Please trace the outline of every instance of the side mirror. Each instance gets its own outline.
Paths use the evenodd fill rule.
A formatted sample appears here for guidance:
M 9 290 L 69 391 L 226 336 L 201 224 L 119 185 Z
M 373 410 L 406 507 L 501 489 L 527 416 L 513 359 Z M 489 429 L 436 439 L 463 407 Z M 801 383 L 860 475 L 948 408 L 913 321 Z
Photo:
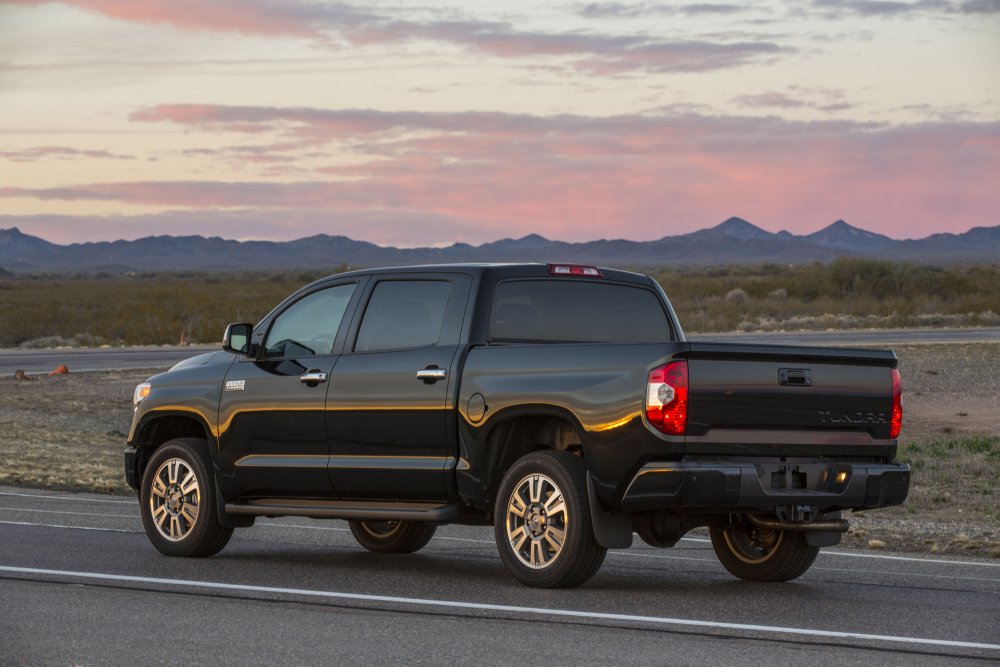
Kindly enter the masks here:
M 223 345 L 223 349 L 227 351 L 243 354 L 247 353 L 248 348 L 253 325 L 249 323 L 234 323 L 227 326 L 224 336 Z

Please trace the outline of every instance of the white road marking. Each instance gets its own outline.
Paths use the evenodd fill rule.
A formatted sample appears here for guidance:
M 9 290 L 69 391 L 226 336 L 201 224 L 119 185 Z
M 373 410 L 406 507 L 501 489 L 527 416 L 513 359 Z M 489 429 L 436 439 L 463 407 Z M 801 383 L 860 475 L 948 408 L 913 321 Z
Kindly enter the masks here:
M 139 519 L 138 515 L 109 514 L 95 513 L 89 513 L 66 511 L 32 509 L 13 507 L 0 507 L 0 511 L 24 512 L 35 513 L 82 516 L 101 517 L 124 518 Z
M 8 525 L 31 526 L 39 526 L 64 529 L 86 530 L 108 532 L 134 533 L 138 534 L 143 531 L 132 531 L 123 529 L 109 528 L 104 528 L 85 526 L 74 526 L 51 524 L 43 524 L 27 522 L 6 521 L 0 520 L 0 524 Z
M 931 558 L 907 557 L 882 554 L 857 553 L 821 550 L 819 556 L 840 556 L 905 561 L 958 565 L 1000 567 L 1000 563 L 992 563 L 977 561 L 951 560 Z M 711 543 L 711 540 L 706 538 L 698 538 L 682 537 L 681 540 L 694 542 Z
M 839 568 L 833 568 L 818 566 L 813 566 L 809 568 L 809 572 L 818 571 L 841 572 L 855 574 L 863 574 L 867 573 L 879 575 L 895 575 L 905 577 L 930 578 L 935 578 L 953 580 L 980 581 L 993 582 L 1000 583 L 1000 579 L 992 578 L 972 577 L 949 575 L 885 571 L 886 570 L 873 571 Z
M 993 567 L 1000 567 L 1000 563 L 995 563 L 972 561 L 909 557 L 861 553 L 821 551 L 820 555 L 838 556 L 881 559 L 939 564 L 959 565 Z
M 38 494 L 6 492 L 0 492 L 0 496 L 10 496 L 32 498 L 37 498 L 57 500 L 78 501 L 83 502 L 106 503 L 125 504 L 136 505 L 138 500 L 128 500 L 94 499 L 93 498 L 58 496 Z
M 203 581 L 133 576 L 104 573 L 71 571 L 5 566 L 0 566 L 0 572 L 51 576 L 75 579 L 88 579 L 216 590 L 228 590 L 386 603 L 423 607 L 438 607 L 468 609 L 534 616 L 565 617 L 717 629 L 841 639 L 856 639 L 870 641 L 992 650 L 1000 650 L 1000 644 L 961 641 L 931 638 L 873 634 L 817 629 L 774 626 L 664 617 L 551 608 L 527 607 L 509 605 L 377 595 Z
M 708 563 L 717 563 L 716 558 L 702 558 L 678 556 L 673 556 L 654 553 L 649 554 L 632 551 L 627 551 L 609 550 L 607 555 L 612 555 L 626 557 L 633 557 L 659 559 L 675 560 L 694 561 Z
M 990 578 L 968 577 L 952 575 L 926 574 L 907 572 L 899 572 L 880 570 L 866 570 L 824 567 L 820 566 L 814 566 L 809 569 L 810 572 L 815 571 L 845 572 L 859 574 L 895 575 L 906 577 L 934 578 L 977 581 L 1000 582 L 1000 579 Z M 696 561 L 708 563 L 717 563 L 717 558 L 701 558 L 663 555 L 655 553 L 649 554 L 633 551 L 621 551 L 609 550 L 608 555 L 662 559 Z M 927 560 L 922 562 L 947 563 L 948 561 Z M 959 561 L 960 563 L 973 565 L 978 563 Z

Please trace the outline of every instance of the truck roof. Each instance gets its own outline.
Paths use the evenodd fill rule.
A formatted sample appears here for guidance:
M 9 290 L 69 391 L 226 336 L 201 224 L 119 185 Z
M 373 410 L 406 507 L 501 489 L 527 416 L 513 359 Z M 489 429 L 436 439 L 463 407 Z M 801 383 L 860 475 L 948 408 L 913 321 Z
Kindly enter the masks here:
M 500 279 L 530 277 L 560 278 L 565 277 L 576 278 L 581 276 L 575 275 L 555 275 L 550 271 L 550 267 L 557 266 L 598 268 L 601 277 L 585 278 L 598 280 L 602 279 L 648 286 L 650 282 L 649 277 L 640 273 L 568 262 L 555 262 L 551 263 L 454 263 L 382 267 L 361 269 L 328 276 L 316 282 L 325 282 L 331 279 L 362 275 L 449 272 L 461 272 L 479 276 L 490 272 Z

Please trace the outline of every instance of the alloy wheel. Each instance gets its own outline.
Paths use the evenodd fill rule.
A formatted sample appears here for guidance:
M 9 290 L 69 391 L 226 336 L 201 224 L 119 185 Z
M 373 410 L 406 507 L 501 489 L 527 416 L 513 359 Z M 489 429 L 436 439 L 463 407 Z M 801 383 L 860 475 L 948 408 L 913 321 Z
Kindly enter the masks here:
M 201 491 L 199 482 L 195 473 L 188 463 L 179 458 L 170 458 L 163 462 L 156 471 L 152 479 L 149 498 L 151 516 L 157 531 L 164 538 L 172 542 L 181 541 L 189 535 L 197 523 L 201 505 Z
M 520 562 L 533 569 L 542 569 L 550 566 L 561 555 L 566 539 L 570 520 L 562 490 L 551 478 L 540 474 L 532 474 L 525 477 L 515 485 L 508 502 L 506 513 L 506 528 L 508 541 L 513 552 Z

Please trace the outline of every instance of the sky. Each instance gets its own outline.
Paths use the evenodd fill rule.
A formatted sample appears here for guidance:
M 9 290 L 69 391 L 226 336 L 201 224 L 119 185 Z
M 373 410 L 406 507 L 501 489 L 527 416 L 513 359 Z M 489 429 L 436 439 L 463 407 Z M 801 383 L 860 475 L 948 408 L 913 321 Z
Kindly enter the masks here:
M 767 230 L 809 234 L 838 219 L 898 239 L 1000 224 L 1000 0 L 766 0 L 743 2 L 641 2 L 369 0 L 362 4 L 271 0 L 0 0 L 0 225 L 62 243 L 190 234 L 282 241 L 319 234 L 339 234 L 384 245 L 439 246 L 537 234 L 564 241 L 616 238 L 651 240 L 713 226 L 738 215 Z

